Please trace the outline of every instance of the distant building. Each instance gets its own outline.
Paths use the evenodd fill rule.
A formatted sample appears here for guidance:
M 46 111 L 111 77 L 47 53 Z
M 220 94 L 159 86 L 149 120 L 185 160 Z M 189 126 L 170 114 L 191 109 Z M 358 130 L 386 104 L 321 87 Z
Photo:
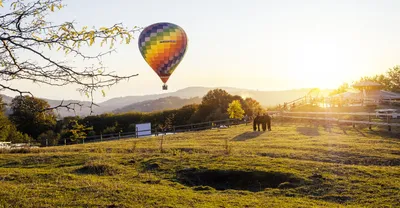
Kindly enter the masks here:
M 355 84 L 352 87 L 360 91 L 362 99 L 362 105 L 365 106 L 376 106 L 383 103 L 390 103 L 390 105 L 393 101 L 400 100 L 400 93 L 391 92 L 383 90 L 382 91 L 383 86 L 381 84 L 371 81 L 362 81 Z

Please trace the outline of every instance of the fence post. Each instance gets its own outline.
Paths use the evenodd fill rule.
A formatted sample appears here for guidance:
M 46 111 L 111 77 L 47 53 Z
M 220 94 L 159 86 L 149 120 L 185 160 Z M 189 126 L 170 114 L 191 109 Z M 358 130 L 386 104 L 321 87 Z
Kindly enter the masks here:
M 83 145 L 85 142 L 84 143 L 85 139 L 86 138 L 83 138 Z
M 48 138 L 46 138 L 46 147 L 48 147 Z
M 118 132 L 118 139 L 121 139 L 121 134 L 122 133 Z
M 64 138 L 64 144 L 66 147 L 66 138 Z
M 369 116 L 369 122 L 371 122 L 371 115 L 369 113 L 368 118 Z M 372 128 L 371 124 L 369 124 L 369 130 L 373 129 Z
M 173 126 L 173 132 L 175 135 L 176 131 L 175 126 Z
M 101 143 L 103 141 L 103 137 L 101 132 L 100 137 Z
M 387 114 L 387 119 L 388 127 L 388 131 L 391 131 L 390 121 L 388 112 Z
M 136 127 L 135 130 L 135 137 L 138 138 L 138 127 Z

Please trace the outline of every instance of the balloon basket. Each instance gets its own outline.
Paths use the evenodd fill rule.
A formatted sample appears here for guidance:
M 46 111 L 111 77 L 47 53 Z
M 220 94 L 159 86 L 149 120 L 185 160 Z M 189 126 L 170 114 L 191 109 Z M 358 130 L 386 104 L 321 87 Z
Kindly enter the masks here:
M 163 90 L 168 90 L 168 86 L 164 84 L 162 87 Z

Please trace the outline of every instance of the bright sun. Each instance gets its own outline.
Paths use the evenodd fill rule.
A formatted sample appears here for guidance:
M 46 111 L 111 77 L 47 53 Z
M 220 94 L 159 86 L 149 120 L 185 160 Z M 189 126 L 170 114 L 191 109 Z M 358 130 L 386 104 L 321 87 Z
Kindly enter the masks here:
M 300 83 L 297 84 L 308 87 L 329 88 L 336 88 L 341 84 L 351 79 L 353 74 L 351 69 L 352 65 L 351 61 L 345 52 L 343 48 L 339 48 L 335 41 L 319 39 L 314 40 L 308 39 L 293 46 L 290 55 L 289 66 L 292 79 Z

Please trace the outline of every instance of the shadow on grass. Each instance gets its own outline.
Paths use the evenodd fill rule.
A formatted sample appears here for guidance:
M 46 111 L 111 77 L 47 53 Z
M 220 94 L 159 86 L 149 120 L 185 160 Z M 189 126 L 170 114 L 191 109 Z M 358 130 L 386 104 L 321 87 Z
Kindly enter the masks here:
M 309 136 L 320 136 L 320 134 L 318 130 L 318 128 L 306 127 L 297 127 L 296 131 L 297 129 L 297 133 L 298 132 L 304 135 Z
M 266 132 L 260 131 L 257 131 L 253 132 L 246 132 L 239 135 L 238 135 L 231 140 L 233 141 L 245 141 L 251 139 L 253 139 L 261 135 Z
M 375 129 L 377 130 L 372 129 L 370 131 L 369 129 L 369 134 L 373 134 L 372 135 L 384 137 L 396 139 L 400 139 L 400 133 L 395 132 L 391 131 L 389 131 L 386 129 Z
M 340 125 L 339 124 L 339 128 L 343 131 L 343 134 L 348 135 L 347 131 L 345 131 L 349 129 L 344 126 Z
M 305 181 L 291 173 L 275 172 L 251 171 L 229 170 L 223 170 L 215 169 L 217 170 L 204 169 L 188 168 L 190 169 L 179 170 L 176 175 L 178 182 L 186 186 L 195 187 L 202 186 L 211 187 L 217 190 L 226 190 L 230 189 L 237 190 L 247 190 L 253 192 L 257 192 L 262 191 L 266 188 L 273 188 L 286 189 L 295 188 L 304 185 Z
M 369 137 L 359 129 L 357 127 L 353 128 L 360 134 L 364 137 Z

